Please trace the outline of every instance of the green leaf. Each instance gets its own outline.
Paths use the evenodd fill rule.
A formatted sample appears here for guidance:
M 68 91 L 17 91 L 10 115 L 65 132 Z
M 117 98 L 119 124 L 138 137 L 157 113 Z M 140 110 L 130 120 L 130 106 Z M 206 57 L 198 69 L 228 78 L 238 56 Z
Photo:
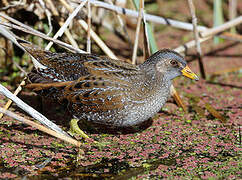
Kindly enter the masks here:
M 220 0 L 214 0 L 213 8 L 214 6 L 213 15 L 214 27 L 218 26 L 224 23 L 223 13 L 222 6 L 222 1 Z M 217 44 L 224 41 L 223 40 L 223 39 L 218 37 L 214 37 L 214 43 Z

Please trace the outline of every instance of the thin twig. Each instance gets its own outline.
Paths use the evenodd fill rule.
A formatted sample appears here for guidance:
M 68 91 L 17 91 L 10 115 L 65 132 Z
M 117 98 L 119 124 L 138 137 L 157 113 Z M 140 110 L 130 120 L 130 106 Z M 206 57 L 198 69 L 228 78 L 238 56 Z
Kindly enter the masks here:
M 49 28 L 49 32 L 45 35 L 49 36 L 53 29 L 53 27 L 51 21 L 51 15 L 50 11 L 46 8 L 45 3 L 44 4 L 43 0 L 39 0 L 39 3 L 43 10 L 44 10 L 48 20 Z
M 90 30 L 90 34 L 92 38 L 105 53 L 107 55 L 111 58 L 113 59 L 117 59 L 117 58 L 114 54 L 106 45 L 92 29 Z M 66 8 L 68 11 L 72 12 L 73 10 L 73 9 L 68 3 L 67 4 L 65 0 L 59 0 Z M 88 30 L 88 26 L 87 23 L 83 20 L 78 20 L 79 23 L 86 32 Z
M 15 97 L 22 89 L 22 85 L 23 87 L 25 85 L 25 81 L 26 79 L 25 77 L 23 81 L 22 81 L 14 92 Z M 7 100 L 9 101 L 5 104 L 4 109 L 5 110 L 7 110 L 10 106 L 12 102 L 12 100 Z M 0 114 L 0 120 L 3 116 L 3 113 Z
M 68 136 L 61 134 L 47 128 L 42 125 L 36 123 L 32 121 L 22 117 L 10 111 L 6 110 L 5 110 L 2 108 L 0 108 L 0 112 L 5 114 L 10 117 L 16 119 L 16 120 L 28 125 L 48 134 L 60 139 L 76 146 L 76 147 L 80 147 L 81 145 L 82 144 L 78 141 Z M 82 149 L 82 153 L 84 154 L 84 152 Z
M 73 19 L 84 5 L 86 4 L 87 0 L 83 1 L 69 16 L 63 25 L 58 31 L 53 38 L 56 39 L 61 36 L 62 36 L 63 32 L 64 34 L 65 28 L 66 30 L 69 24 L 70 24 Z M 46 50 L 50 49 L 50 48 L 53 44 L 53 42 L 49 42 L 49 43 L 45 48 Z
M 200 44 L 198 31 L 197 28 L 197 20 L 195 12 L 195 8 L 193 4 L 193 1 L 192 0 L 188 0 L 188 4 L 189 4 L 190 11 L 192 18 L 193 27 L 193 31 L 195 39 L 197 52 L 199 65 L 201 76 L 204 79 L 206 79 L 206 76 L 203 62 L 202 57 L 202 52 Z
M 103 51 L 106 55 L 113 59 L 118 59 L 117 57 L 108 47 L 95 32 L 91 29 L 90 32 L 90 34 L 92 38 L 98 45 Z M 88 26 L 86 22 L 83 20 L 78 20 L 79 23 L 86 32 L 88 30 Z
M 2 22 L 0 18 L 0 34 L 1 34 L 5 37 L 10 40 L 16 45 L 20 48 L 25 52 L 25 49 L 17 42 L 17 38 L 15 34 L 14 34 L 5 27 L 8 27 L 12 25 L 12 24 Z M 44 70 L 45 66 L 40 63 L 35 59 L 33 57 L 32 61 L 35 67 L 38 68 L 43 68 Z M 1 17 L 1 12 L 0 15 Z
M 132 60 L 132 64 L 136 64 L 137 51 L 138 45 L 139 36 L 141 23 L 142 17 L 142 12 L 144 8 L 144 0 L 141 0 L 140 3 L 139 11 L 139 15 L 136 28 L 135 40 L 133 49 Z
M 182 45 L 181 45 L 174 49 L 173 50 L 179 53 L 181 53 L 188 50 L 190 48 L 194 47 L 196 44 L 195 40 L 192 40 L 188 42 Z M 212 38 L 214 36 L 210 36 L 203 38 L 199 38 L 200 43 L 204 42 Z

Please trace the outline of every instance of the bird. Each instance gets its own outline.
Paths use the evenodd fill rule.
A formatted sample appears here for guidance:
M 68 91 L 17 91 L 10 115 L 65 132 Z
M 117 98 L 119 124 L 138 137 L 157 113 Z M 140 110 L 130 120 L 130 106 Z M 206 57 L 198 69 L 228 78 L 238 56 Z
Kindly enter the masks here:
M 199 79 L 197 75 L 190 70 L 183 56 L 173 50 L 167 49 L 161 49 L 152 55 L 141 64 L 135 65 L 119 60 L 112 59 L 108 57 L 87 53 L 76 53 L 66 52 L 58 53 L 49 51 L 45 51 L 31 44 L 23 42 L 21 44 L 27 52 L 37 60 L 43 67 L 32 70 L 28 75 L 29 83 L 26 87 L 36 92 L 46 98 L 63 103 L 67 104 L 68 111 L 72 114 L 74 118 L 91 126 L 99 127 L 101 130 L 104 126 L 108 129 L 124 129 L 138 126 L 144 123 L 154 116 L 165 104 L 170 94 L 170 89 L 173 79 L 182 75 L 195 80 Z

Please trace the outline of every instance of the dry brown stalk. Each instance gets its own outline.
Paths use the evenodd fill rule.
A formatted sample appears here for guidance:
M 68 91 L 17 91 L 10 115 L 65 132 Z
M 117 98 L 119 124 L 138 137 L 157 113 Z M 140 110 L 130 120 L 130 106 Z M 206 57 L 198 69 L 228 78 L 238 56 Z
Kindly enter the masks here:
M 79 148 L 80 148 L 81 144 L 80 142 L 70 137 L 68 137 L 62 134 L 56 132 L 52 130 L 32 121 L 22 117 L 10 111 L 6 110 L 2 108 L 0 108 L 0 112 L 6 114 L 6 115 L 19 121 L 37 129 L 48 134 L 60 139 L 64 141 L 74 145 Z M 81 150 L 83 152 L 80 152 L 84 154 L 84 152 L 85 151 Z
M 203 79 L 206 79 L 206 76 L 203 62 L 202 57 L 202 52 L 200 44 L 198 31 L 197 26 L 197 20 L 195 12 L 195 8 L 192 0 L 188 0 L 188 4 L 189 4 L 190 11 L 192 18 L 193 27 L 193 31 L 195 39 L 197 52 L 199 65 L 201 75 Z
M 219 35 L 219 37 L 223 37 L 222 38 L 231 40 L 235 41 L 242 42 L 242 35 L 238 34 L 236 34 L 228 32 L 223 32 L 223 33 Z
M 22 86 L 26 85 L 25 84 L 26 77 L 25 79 L 24 77 L 24 79 L 17 88 L 14 92 L 14 95 L 16 95 L 22 90 Z M 7 110 L 10 106 L 12 102 L 12 100 L 7 100 L 9 101 L 5 104 L 4 109 L 5 110 Z M 3 116 L 3 113 L 0 114 L 0 120 Z
M 87 22 L 88 26 L 87 35 L 87 52 L 90 53 L 91 53 L 91 40 L 90 35 L 91 37 L 90 33 L 91 27 L 91 13 L 90 0 L 88 0 L 87 7 L 88 11 L 87 15 L 88 14 L 87 18 L 88 16 Z
M 237 9 L 236 11 L 237 4 L 237 0 L 229 0 L 229 20 L 230 20 L 234 19 L 237 15 Z M 232 30 L 234 29 L 232 27 L 230 31 L 231 31 L 231 33 L 236 31 Z
M 215 27 L 202 32 L 200 32 L 201 37 L 205 37 L 215 35 L 223 31 L 225 31 L 225 30 L 238 25 L 242 23 L 242 16 L 238 16 L 238 17 L 223 24 L 219 26 L 217 26 Z
M 132 60 L 132 64 L 136 64 L 137 51 L 138 45 L 139 36 L 141 24 L 142 16 L 143 12 L 142 14 L 144 7 L 144 0 L 142 0 L 140 1 L 139 14 L 137 22 L 136 31 L 135 37 L 135 41 L 133 49 Z
M 50 7 L 51 10 L 54 16 L 59 16 L 59 13 L 56 8 L 52 1 L 53 0 L 46 0 L 46 1 Z

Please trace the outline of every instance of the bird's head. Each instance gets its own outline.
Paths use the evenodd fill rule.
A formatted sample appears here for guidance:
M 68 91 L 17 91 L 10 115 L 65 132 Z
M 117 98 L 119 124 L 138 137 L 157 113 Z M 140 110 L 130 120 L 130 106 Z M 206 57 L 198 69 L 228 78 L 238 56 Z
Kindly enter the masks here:
M 190 69 L 187 64 L 187 63 L 183 57 L 178 53 L 172 50 L 167 49 L 163 49 L 163 50 L 158 51 L 148 58 L 148 60 L 143 64 L 147 63 L 152 66 L 154 67 L 155 65 L 155 71 L 162 74 L 163 75 L 168 79 L 171 80 L 178 76 L 180 76 L 182 75 L 195 80 L 199 80 L 198 76 L 190 70 Z

